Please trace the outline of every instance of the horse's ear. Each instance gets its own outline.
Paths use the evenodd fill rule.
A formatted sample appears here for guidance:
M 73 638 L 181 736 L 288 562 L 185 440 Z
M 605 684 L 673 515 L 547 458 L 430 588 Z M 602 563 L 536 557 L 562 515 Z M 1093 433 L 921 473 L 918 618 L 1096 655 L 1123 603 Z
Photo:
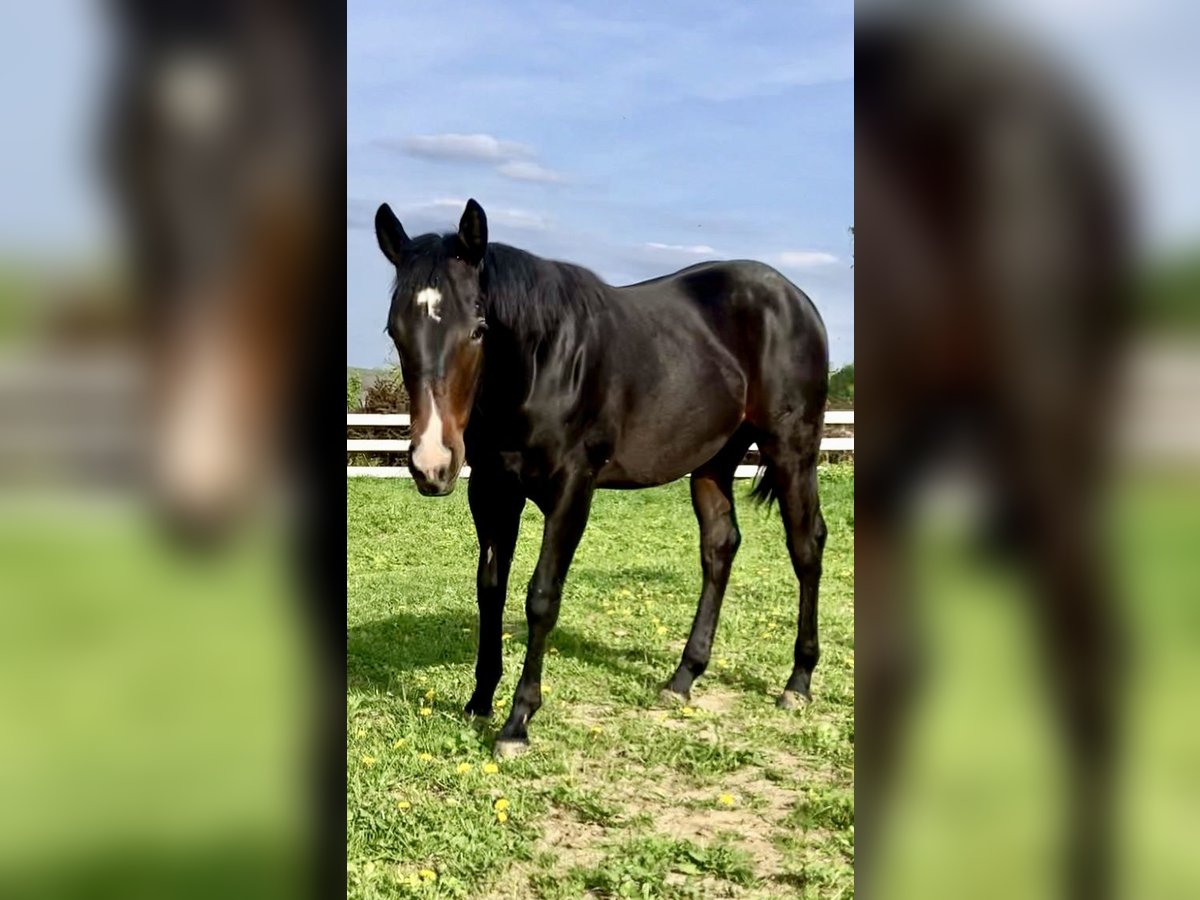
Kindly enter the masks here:
M 486 250 L 488 237 L 486 216 L 482 207 L 473 199 L 469 199 L 459 224 L 458 239 L 462 258 L 473 265 L 478 265 L 482 262 Z
M 398 264 L 399 252 L 409 240 L 397 218 L 387 203 L 382 203 L 377 212 L 375 218 L 375 231 L 380 248 L 385 256 L 394 264 Z

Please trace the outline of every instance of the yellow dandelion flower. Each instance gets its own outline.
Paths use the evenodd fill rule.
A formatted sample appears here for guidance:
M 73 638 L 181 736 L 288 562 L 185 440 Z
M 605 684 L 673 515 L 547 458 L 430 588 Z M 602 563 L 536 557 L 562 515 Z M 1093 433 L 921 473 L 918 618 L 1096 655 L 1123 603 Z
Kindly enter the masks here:
M 393 745 L 393 749 L 400 749 L 406 745 L 406 739 L 400 738 L 395 741 Z
M 373 756 L 367 755 L 363 755 L 361 758 L 362 764 L 368 767 L 373 766 L 376 760 Z
M 432 701 L 435 696 L 435 692 L 432 688 L 426 692 L 424 696 L 426 700 Z
M 720 669 L 724 669 L 728 668 L 728 664 L 727 659 L 721 658 L 717 660 L 717 667 Z
M 435 881 L 437 878 L 437 874 L 434 870 L 426 868 L 419 871 L 418 874 L 422 881 L 429 882 Z
M 549 685 L 544 685 L 540 687 L 543 694 L 548 694 L 552 692 L 552 687 Z
M 603 732 L 603 728 L 598 725 L 592 725 L 589 731 L 593 734 L 599 734 Z
M 419 755 L 418 759 L 424 762 L 428 762 L 433 760 L 433 756 L 428 752 L 424 752 Z
M 510 633 L 504 632 L 501 637 L 502 641 L 507 641 L 512 639 L 513 635 Z
M 719 803 L 725 806 L 733 806 L 735 803 L 735 798 L 732 794 L 724 793 L 717 798 Z
M 499 813 L 506 811 L 510 806 L 510 802 L 508 799 L 501 797 L 494 802 L 494 809 Z
M 684 717 L 691 717 L 695 715 L 696 711 L 695 709 L 689 706 L 683 706 L 680 711 Z
M 656 627 L 656 635 L 665 635 L 668 629 L 664 625 L 660 625 Z
M 432 715 L 432 708 L 428 707 L 422 707 L 420 710 L 420 715 L 428 717 Z
M 364 728 L 358 728 L 355 732 L 355 736 L 360 738 L 365 736 L 366 732 Z
M 411 803 L 406 800 L 401 800 L 397 802 L 397 808 L 401 810 L 407 810 L 411 808 Z
M 457 774 L 466 774 L 470 772 L 472 767 L 469 763 L 464 762 L 457 765 L 456 770 Z
M 499 766 L 493 762 L 484 763 L 483 770 L 484 774 L 495 774 L 499 772 Z
M 502 824 L 506 822 L 508 818 L 508 813 L 504 811 L 499 811 L 496 813 L 497 821 Z

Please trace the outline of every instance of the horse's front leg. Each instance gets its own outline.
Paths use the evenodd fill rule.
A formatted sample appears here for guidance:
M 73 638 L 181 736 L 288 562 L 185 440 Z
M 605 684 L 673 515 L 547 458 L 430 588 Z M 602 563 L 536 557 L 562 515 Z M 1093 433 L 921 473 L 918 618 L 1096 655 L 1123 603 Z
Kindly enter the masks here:
M 559 486 L 553 501 L 544 507 L 546 511 L 543 540 L 537 565 L 528 588 L 526 607 L 528 638 L 526 658 L 509 716 L 496 740 L 494 749 L 497 756 L 508 756 L 521 752 L 528 747 L 527 724 L 541 705 L 541 675 L 547 637 L 557 621 L 563 585 L 574 554 L 587 522 L 594 485 L 589 477 L 575 476 Z
M 487 717 L 492 714 L 493 698 L 502 673 L 502 619 L 506 598 L 508 578 L 517 539 L 525 497 L 518 483 L 504 475 L 478 468 L 468 484 L 468 497 L 479 540 L 479 559 L 477 573 L 477 595 L 479 614 L 479 639 L 477 656 L 475 689 L 464 711 L 467 715 Z

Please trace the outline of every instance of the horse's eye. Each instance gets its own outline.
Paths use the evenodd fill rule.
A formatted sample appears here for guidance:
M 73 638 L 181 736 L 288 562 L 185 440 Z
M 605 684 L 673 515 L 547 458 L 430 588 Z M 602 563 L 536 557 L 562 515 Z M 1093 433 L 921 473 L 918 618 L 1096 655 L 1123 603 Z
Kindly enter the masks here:
M 479 321 L 470 333 L 470 340 L 474 342 L 481 341 L 486 330 L 486 323 Z

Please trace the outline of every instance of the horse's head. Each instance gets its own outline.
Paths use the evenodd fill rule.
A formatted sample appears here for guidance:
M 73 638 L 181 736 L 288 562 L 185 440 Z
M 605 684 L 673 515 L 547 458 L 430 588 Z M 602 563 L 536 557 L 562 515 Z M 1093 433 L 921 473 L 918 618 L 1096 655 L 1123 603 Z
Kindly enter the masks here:
M 323 207 L 328 201 L 336 151 L 328 124 L 338 107 L 323 94 L 330 69 L 321 56 L 321 23 L 314 16 L 276 6 L 219 2 L 180 5 L 136 1 L 117 4 L 120 51 L 114 73 L 103 145 L 111 187 L 130 245 L 139 294 L 147 317 L 153 395 L 150 475 L 155 499 L 171 521 L 183 524 L 188 533 L 223 533 L 276 467 L 276 455 L 285 452 L 284 425 L 299 405 L 294 381 L 308 364 L 304 349 L 321 298 Z
M 439 496 L 451 493 L 465 458 L 464 435 L 482 368 L 484 323 L 481 275 L 487 244 L 487 226 L 484 211 L 473 199 L 468 201 L 457 234 L 424 236 L 409 239 L 387 203 L 380 206 L 374 223 L 381 251 L 396 266 L 396 279 L 386 328 L 397 349 L 411 408 L 412 438 L 409 466 L 421 494 Z

